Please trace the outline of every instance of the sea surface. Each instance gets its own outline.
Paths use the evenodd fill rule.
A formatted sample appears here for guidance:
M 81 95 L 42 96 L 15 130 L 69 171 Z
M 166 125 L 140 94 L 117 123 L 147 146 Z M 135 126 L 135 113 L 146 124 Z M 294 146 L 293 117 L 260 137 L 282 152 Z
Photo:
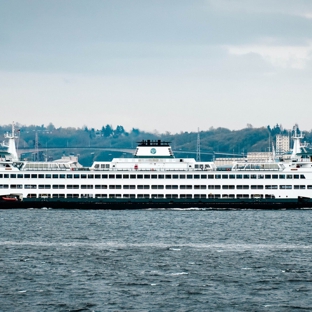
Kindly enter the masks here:
M 312 210 L 242 211 L 184 210 L 128 210 L 122 211 L 30 209 L 26 210 L 0 210 L 0 311 L 190 311 L 312 311 Z

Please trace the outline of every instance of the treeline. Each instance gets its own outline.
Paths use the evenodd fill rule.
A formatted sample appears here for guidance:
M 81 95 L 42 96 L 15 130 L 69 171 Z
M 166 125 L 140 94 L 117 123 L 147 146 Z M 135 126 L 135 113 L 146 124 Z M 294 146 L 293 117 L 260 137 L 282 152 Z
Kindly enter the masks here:
M 99 129 L 84 127 L 80 128 L 66 127 L 57 128 L 51 123 L 47 126 L 42 125 L 40 126 L 34 125 L 26 126 L 19 124 L 15 124 L 15 130 L 19 135 L 18 144 L 19 148 L 33 148 L 37 146 L 40 148 L 54 148 L 52 147 L 64 148 L 64 153 L 66 153 L 66 148 L 76 148 L 81 156 L 83 148 L 90 147 L 119 148 L 134 149 L 139 141 L 148 139 L 153 140 L 162 140 L 171 142 L 172 147 L 176 154 L 189 152 L 188 157 L 195 157 L 197 149 L 198 136 L 198 132 L 182 132 L 177 134 L 165 133 L 150 133 L 134 128 L 129 132 L 125 131 L 124 126 L 118 125 L 115 128 L 110 125 L 106 125 Z M 241 155 L 250 152 L 265 152 L 272 149 L 272 142 L 275 146 L 275 139 L 277 134 L 287 135 L 291 137 L 293 133 L 293 129 L 288 130 L 277 124 L 271 128 L 271 126 L 254 128 L 250 125 L 243 129 L 239 130 L 230 130 L 226 128 L 211 128 L 205 131 L 200 131 L 200 150 L 202 154 L 214 152 L 221 156 L 221 153 Z M 12 126 L 10 125 L 0 126 L 0 133 L 11 132 Z M 304 131 L 305 139 L 308 143 L 312 141 L 312 132 Z M 97 152 L 97 157 L 106 156 L 102 155 Z

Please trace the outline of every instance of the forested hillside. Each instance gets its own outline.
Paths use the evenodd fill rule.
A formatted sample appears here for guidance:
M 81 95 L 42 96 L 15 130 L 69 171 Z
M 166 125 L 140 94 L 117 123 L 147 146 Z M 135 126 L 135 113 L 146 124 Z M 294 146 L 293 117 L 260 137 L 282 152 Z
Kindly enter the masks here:
M 110 125 L 103 126 L 101 129 L 97 129 L 85 127 L 81 128 L 56 128 L 53 124 L 39 126 L 35 125 L 25 126 L 17 123 L 15 127 L 19 137 L 17 141 L 18 148 L 23 149 L 39 147 L 41 153 L 35 157 L 45 160 L 47 152 L 50 159 L 55 159 L 70 153 L 79 154 L 82 163 L 88 163 L 95 159 L 104 160 L 109 160 L 113 157 L 128 157 L 129 154 L 115 151 L 111 152 L 107 151 L 101 151 L 100 147 L 107 148 L 115 148 L 134 149 L 139 141 L 148 139 L 153 140 L 159 139 L 171 142 L 172 147 L 176 155 L 182 157 L 196 157 L 198 132 L 182 132 L 177 134 L 163 133 L 150 133 L 134 128 L 128 133 L 120 124 L 115 129 Z M 220 157 L 224 154 L 245 154 L 248 152 L 265 152 L 272 148 L 272 143 L 275 143 L 275 138 L 277 134 L 292 135 L 292 129 L 285 129 L 279 124 L 272 127 L 268 126 L 259 128 L 254 128 L 250 125 L 243 129 L 239 130 L 230 130 L 226 128 L 211 128 L 205 131 L 200 131 L 200 148 L 202 160 L 210 160 L 212 151 Z M 305 141 L 312 142 L 312 132 L 303 130 L 305 137 Z M 0 126 L 0 133 L 11 132 L 11 125 Z M 57 151 L 49 149 L 56 147 L 61 148 Z M 24 157 L 31 157 L 25 153 Z M 94 152 L 89 151 L 94 147 Z

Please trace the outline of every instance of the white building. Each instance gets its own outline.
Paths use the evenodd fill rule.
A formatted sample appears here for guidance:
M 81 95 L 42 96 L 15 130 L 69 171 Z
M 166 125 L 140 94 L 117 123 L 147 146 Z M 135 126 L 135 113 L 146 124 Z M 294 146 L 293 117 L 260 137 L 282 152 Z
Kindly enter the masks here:
M 289 151 L 290 149 L 290 140 L 289 136 L 282 135 L 278 134 L 280 135 L 276 135 L 276 153 L 277 155 L 285 153 Z

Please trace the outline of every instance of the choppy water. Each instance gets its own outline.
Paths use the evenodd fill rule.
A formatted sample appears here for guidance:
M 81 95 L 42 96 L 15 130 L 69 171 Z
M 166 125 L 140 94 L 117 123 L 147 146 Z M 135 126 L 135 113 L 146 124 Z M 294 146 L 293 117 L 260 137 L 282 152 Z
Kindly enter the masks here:
M 312 210 L 288 211 L 183 211 L 179 210 L 111 211 L 59 210 L 0 210 L 0 311 L 312 311 Z

